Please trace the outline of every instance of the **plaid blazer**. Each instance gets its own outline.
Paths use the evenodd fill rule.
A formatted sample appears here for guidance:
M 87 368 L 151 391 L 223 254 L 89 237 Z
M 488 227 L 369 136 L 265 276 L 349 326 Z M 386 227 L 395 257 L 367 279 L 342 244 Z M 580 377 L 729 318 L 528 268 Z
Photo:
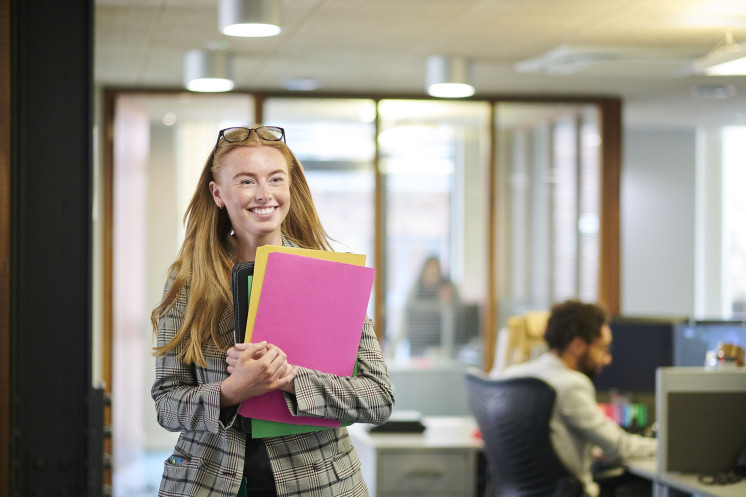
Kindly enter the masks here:
M 211 342 L 202 347 L 207 367 L 186 364 L 177 357 L 180 347 L 156 359 L 156 376 L 151 393 L 154 400 L 159 424 L 167 430 L 180 433 L 173 455 L 180 460 L 166 460 L 158 496 L 216 496 L 235 497 L 238 493 L 243 472 L 246 435 L 235 422 L 237 407 L 220 410 L 220 382 L 228 376 L 225 354 Z M 358 355 L 356 377 L 340 377 L 301 367 L 294 381 L 296 396 L 285 394 L 292 414 L 337 419 L 344 422 L 384 423 L 390 415 L 394 401 L 392 389 L 383 356 L 370 319 L 366 318 Z M 337 497 L 368 496 L 368 491 L 362 477 L 359 459 L 345 427 L 311 433 L 263 439 L 269 456 L 278 496 Z M 168 343 L 181 325 L 189 291 L 187 284 L 169 314 L 158 322 L 158 346 Z M 219 324 L 220 335 L 233 337 L 233 316 L 230 306 L 223 314 Z

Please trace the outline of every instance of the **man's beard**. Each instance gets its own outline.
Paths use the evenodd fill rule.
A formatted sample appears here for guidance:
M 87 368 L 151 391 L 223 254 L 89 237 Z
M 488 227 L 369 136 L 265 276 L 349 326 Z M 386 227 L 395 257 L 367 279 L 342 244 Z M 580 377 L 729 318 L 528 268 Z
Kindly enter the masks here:
M 586 352 L 580 357 L 578 361 L 578 365 L 579 371 L 586 375 L 591 381 L 595 380 L 598 373 L 597 368 L 591 362 L 589 354 Z

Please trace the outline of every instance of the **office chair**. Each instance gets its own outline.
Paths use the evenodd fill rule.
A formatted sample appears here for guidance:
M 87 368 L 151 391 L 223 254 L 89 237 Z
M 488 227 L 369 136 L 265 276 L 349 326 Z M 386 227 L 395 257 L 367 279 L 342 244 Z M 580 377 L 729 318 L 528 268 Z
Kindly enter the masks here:
M 554 389 L 544 381 L 534 378 L 490 379 L 469 371 L 466 375 L 467 395 L 472 412 L 482 433 L 488 472 L 486 497 L 580 497 L 583 493 L 583 487 L 579 480 L 568 471 L 558 458 L 551 444 L 549 433 L 549 422 L 556 395 Z

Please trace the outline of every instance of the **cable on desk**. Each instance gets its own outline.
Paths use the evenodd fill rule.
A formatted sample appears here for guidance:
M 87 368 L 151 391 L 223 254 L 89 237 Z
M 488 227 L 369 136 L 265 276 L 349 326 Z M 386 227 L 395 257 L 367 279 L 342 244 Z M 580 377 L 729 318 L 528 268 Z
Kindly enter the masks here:
M 704 485 L 727 485 L 737 483 L 742 480 L 742 476 L 732 471 L 728 472 L 706 473 L 698 475 L 698 481 Z

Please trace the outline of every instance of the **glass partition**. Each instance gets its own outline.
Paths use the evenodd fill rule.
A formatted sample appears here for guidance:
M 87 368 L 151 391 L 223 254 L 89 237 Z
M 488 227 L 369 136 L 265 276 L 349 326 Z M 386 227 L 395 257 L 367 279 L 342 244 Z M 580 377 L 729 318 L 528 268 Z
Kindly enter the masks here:
M 375 267 L 374 253 L 375 129 L 375 101 L 366 99 L 327 99 L 271 98 L 266 100 L 263 111 L 265 124 L 274 124 L 285 128 L 288 145 L 303 165 L 316 206 L 323 225 L 334 241 L 335 250 L 367 254 L 366 265 Z
M 600 136 L 597 106 L 553 103 L 498 103 L 496 111 L 496 135 L 497 158 L 494 189 L 497 201 L 495 214 L 496 222 L 495 237 L 497 269 L 496 287 L 498 325 L 503 327 L 509 316 L 536 310 L 546 310 L 554 302 L 573 297 L 595 302 L 598 298 L 601 195 Z
M 489 106 L 482 102 L 463 102 L 384 100 L 379 103 L 380 133 L 378 137 L 381 177 L 382 208 L 385 227 L 385 261 L 383 265 L 385 282 L 386 310 L 385 344 L 387 355 L 401 361 L 415 360 L 419 365 L 458 359 L 463 362 L 477 364 L 481 356 L 481 320 L 486 288 L 486 254 L 488 175 L 488 138 Z
M 746 239 L 746 228 L 742 220 L 746 207 L 746 196 L 742 190 L 746 182 L 746 168 L 743 163 L 744 152 L 746 152 L 746 126 L 730 126 L 723 129 L 723 178 L 721 186 L 722 190 L 723 242 L 723 262 L 720 270 L 723 276 L 723 289 L 722 316 L 744 319 L 746 315 Z

